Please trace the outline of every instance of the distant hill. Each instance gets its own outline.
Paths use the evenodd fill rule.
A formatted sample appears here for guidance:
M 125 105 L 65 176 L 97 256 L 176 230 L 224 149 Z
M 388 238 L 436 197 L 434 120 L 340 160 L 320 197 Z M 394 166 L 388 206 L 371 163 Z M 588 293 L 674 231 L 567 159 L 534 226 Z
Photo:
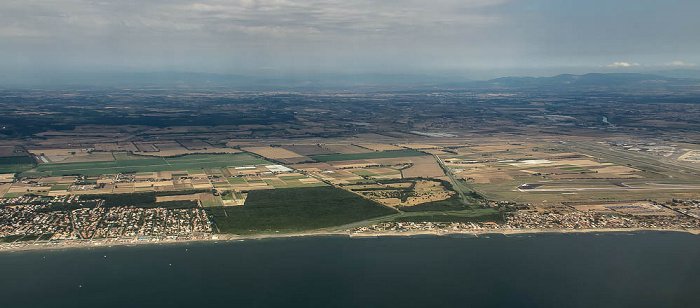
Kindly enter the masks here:
M 681 78 L 700 79 L 700 69 L 687 68 L 683 69 L 674 69 L 658 71 L 653 72 L 653 74 L 667 77 L 676 78 Z
M 469 81 L 463 75 L 447 74 L 442 75 L 378 73 L 356 74 L 298 74 L 245 76 L 247 75 L 182 72 L 150 72 L 146 73 L 112 72 L 91 73 L 87 72 L 60 73 L 56 72 L 36 75 L 33 79 L 10 78 L 0 73 L 0 88 L 21 85 L 42 86 L 124 86 L 209 87 L 256 91 L 281 90 L 315 91 L 320 90 L 363 90 L 372 91 L 450 89 L 471 90 L 548 90 L 585 91 L 593 89 L 605 90 L 606 89 L 652 91 L 674 91 L 679 89 L 700 88 L 700 79 L 691 78 L 697 74 L 700 78 L 700 71 L 687 69 L 658 72 L 663 74 L 621 73 L 592 73 L 580 75 L 564 74 L 548 77 L 504 77 L 483 81 Z
M 564 74 L 551 77 L 504 77 L 490 80 L 486 82 L 496 86 L 514 87 L 516 88 L 523 87 L 571 86 L 619 86 L 659 84 L 678 83 L 698 83 L 694 80 L 690 80 L 660 76 L 651 74 L 629 73 L 592 73 L 582 75 Z

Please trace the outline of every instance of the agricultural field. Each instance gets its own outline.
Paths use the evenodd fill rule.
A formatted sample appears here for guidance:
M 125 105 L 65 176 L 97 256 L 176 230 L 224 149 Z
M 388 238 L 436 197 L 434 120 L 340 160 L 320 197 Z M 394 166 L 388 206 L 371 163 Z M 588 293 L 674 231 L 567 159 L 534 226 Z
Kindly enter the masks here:
M 36 173 L 52 175 L 70 175 L 74 174 L 89 175 L 112 174 L 134 172 L 148 172 L 171 171 L 208 168 L 218 168 L 230 166 L 239 166 L 264 164 L 269 162 L 244 153 L 232 154 L 198 154 L 167 158 L 142 157 L 124 153 L 115 153 L 113 161 L 74 163 L 48 164 L 41 164 L 34 170 Z
M 369 168 L 353 169 L 348 171 L 356 175 L 369 179 L 398 179 L 402 178 L 401 172 L 399 169 L 386 167 L 367 167 Z
M 341 154 L 345 154 L 366 153 L 373 152 L 373 150 L 368 149 L 349 144 L 321 144 L 320 146 L 325 149 L 331 152 Z
M 263 157 L 270 159 L 279 161 L 285 163 L 297 163 L 311 160 L 308 157 L 301 155 L 281 147 L 273 147 L 265 146 L 263 147 L 246 147 L 242 149 L 248 152 L 254 153 Z
M 25 171 L 30 169 L 36 166 L 36 162 L 30 154 L 21 147 L 17 146 L 0 146 L 0 173 L 16 173 Z
M 281 174 L 266 173 L 262 174 L 250 175 L 222 178 L 215 182 L 213 178 L 214 187 L 218 190 L 229 190 L 244 191 L 264 189 L 285 188 L 308 187 L 325 186 L 328 185 L 319 180 L 299 173 L 287 173 Z
M 303 156 L 323 155 L 332 154 L 336 154 L 336 153 L 327 149 L 323 147 L 319 144 L 293 144 L 289 145 L 282 145 L 281 147 L 285 149 Z
M 328 182 L 334 185 L 345 185 L 360 182 L 366 181 L 363 177 L 356 174 L 348 170 L 342 170 L 339 169 L 335 170 L 328 170 L 313 172 L 310 173 L 315 177 Z
M 404 150 L 404 148 L 397 146 L 389 144 L 377 143 L 358 143 L 357 146 L 368 149 L 370 150 L 379 152 L 384 151 L 393 151 Z
M 34 168 L 36 164 L 33 158 L 29 156 L 11 156 L 9 157 L 0 157 L 0 173 L 13 173 L 22 172 Z
M 414 177 L 439 178 L 444 176 L 444 170 L 440 166 L 434 157 L 430 156 L 420 157 L 412 158 L 410 162 L 411 166 L 402 170 L 403 177 L 409 178 Z
M 401 150 L 396 150 L 377 152 L 360 153 L 348 154 L 334 154 L 318 155 L 314 155 L 308 156 L 318 162 L 346 161 L 351 160 L 361 160 L 372 159 L 385 158 L 408 157 L 424 156 L 428 154 L 413 150 L 408 150 L 405 149 Z
M 405 144 L 397 144 L 397 146 L 415 150 L 420 150 L 435 149 L 437 150 L 442 149 L 442 146 L 435 145 L 429 144 L 412 143 L 409 143 Z

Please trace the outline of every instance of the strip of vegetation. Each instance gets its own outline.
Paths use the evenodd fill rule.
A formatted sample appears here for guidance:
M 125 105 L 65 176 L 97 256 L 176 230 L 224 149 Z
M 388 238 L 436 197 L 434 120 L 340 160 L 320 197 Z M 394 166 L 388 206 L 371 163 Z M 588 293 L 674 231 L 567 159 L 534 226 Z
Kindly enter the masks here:
M 373 152 L 364 153 L 342 154 L 314 155 L 308 156 L 318 162 L 340 161 L 351 160 L 369 159 L 386 158 L 409 157 L 424 156 L 429 154 L 413 150 L 391 150 L 393 151 Z
M 208 208 L 219 231 L 225 233 L 246 234 L 270 232 L 289 232 L 302 231 L 341 225 L 372 218 L 397 213 L 392 209 L 347 191 L 333 187 L 320 187 L 298 188 L 267 190 L 256 190 L 249 193 L 244 206 Z
M 186 200 L 167 201 L 161 202 L 156 202 L 156 198 L 157 194 L 154 192 L 146 192 L 142 193 L 112 194 L 90 195 L 86 195 L 80 198 L 89 199 L 100 199 L 105 200 L 103 206 L 106 207 L 134 206 L 140 208 L 162 208 L 177 209 L 196 208 L 198 205 L 196 201 Z M 159 192 L 158 196 L 163 196 L 165 195 Z
M 465 216 L 449 214 L 438 214 L 424 215 L 414 216 L 398 217 L 394 219 L 394 222 L 448 222 L 446 223 L 454 222 L 458 223 L 481 222 L 503 222 L 503 217 L 501 213 L 496 212 L 487 214 L 472 216 Z
M 53 175 L 94 175 L 119 173 L 140 172 L 177 171 L 191 169 L 197 169 L 220 168 L 230 166 L 238 166 L 270 163 L 268 161 L 256 158 L 246 153 L 237 153 L 235 154 L 195 154 L 169 158 L 152 157 L 147 158 L 130 155 L 118 158 L 114 161 L 107 161 L 72 163 L 42 164 L 36 168 L 38 172 L 49 172 Z
M 470 208 L 469 206 L 462 203 L 458 194 L 454 194 L 449 198 L 444 200 L 428 202 L 412 206 L 402 206 L 397 208 L 400 210 L 406 212 L 435 211 L 445 211 L 462 210 Z

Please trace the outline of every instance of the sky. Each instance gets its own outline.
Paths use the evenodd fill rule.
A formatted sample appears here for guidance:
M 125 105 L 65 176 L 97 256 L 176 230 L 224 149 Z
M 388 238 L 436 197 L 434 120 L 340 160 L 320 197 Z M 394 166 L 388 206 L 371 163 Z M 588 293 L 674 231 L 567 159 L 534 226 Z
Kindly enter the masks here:
M 299 74 L 358 74 L 373 73 L 438 75 L 455 74 L 475 79 L 505 75 L 547 75 L 596 71 L 640 71 L 670 68 L 692 68 L 700 64 L 700 0 L 335 0 L 1 0 L 0 6 L 0 74 L 22 77 L 65 72 L 192 72 L 226 74 L 283 76 Z

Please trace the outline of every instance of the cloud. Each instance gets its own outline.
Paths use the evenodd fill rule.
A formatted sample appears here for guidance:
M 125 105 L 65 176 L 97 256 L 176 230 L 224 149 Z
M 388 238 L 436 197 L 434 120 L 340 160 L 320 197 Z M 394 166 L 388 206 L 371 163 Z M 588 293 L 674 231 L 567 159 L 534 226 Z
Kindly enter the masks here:
M 676 67 L 693 67 L 697 65 L 694 63 L 687 63 L 683 61 L 677 61 L 679 60 L 670 62 L 664 64 L 665 66 Z
M 9 37 L 20 38 L 27 38 L 40 37 L 45 36 L 43 32 L 36 30 L 17 27 L 9 26 L 11 27 L 0 27 L 0 37 L 4 37 L 9 38 Z
M 615 62 L 606 66 L 609 67 L 616 68 L 625 67 L 629 67 L 640 66 L 640 64 L 638 63 L 620 62 Z
M 350 35 L 364 36 L 381 34 L 384 38 L 413 33 L 417 30 L 426 33 L 444 32 L 450 29 L 455 33 L 466 31 L 465 27 L 479 27 L 499 22 L 499 16 L 481 10 L 513 0 L 445 0 L 435 4 L 420 0 L 385 0 L 381 1 L 365 0 L 207 0 L 151 0 L 147 1 L 127 0 L 114 2 L 99 0 L 35 0 L 29 5 L 23 0 L 3 0 L 0 4 L 0 28 L 12 26 L 42 32 L 46 31 L 51 35 L 82 38 L 86 37 L 144 35 L 160 35 L 167 34 L 185 39 L 205 35 L 235 34 L 277 37 L 281 35 L 297 35 L 296 39 L 316 39 L 320 33 L 327 38 L 343 39 Z

